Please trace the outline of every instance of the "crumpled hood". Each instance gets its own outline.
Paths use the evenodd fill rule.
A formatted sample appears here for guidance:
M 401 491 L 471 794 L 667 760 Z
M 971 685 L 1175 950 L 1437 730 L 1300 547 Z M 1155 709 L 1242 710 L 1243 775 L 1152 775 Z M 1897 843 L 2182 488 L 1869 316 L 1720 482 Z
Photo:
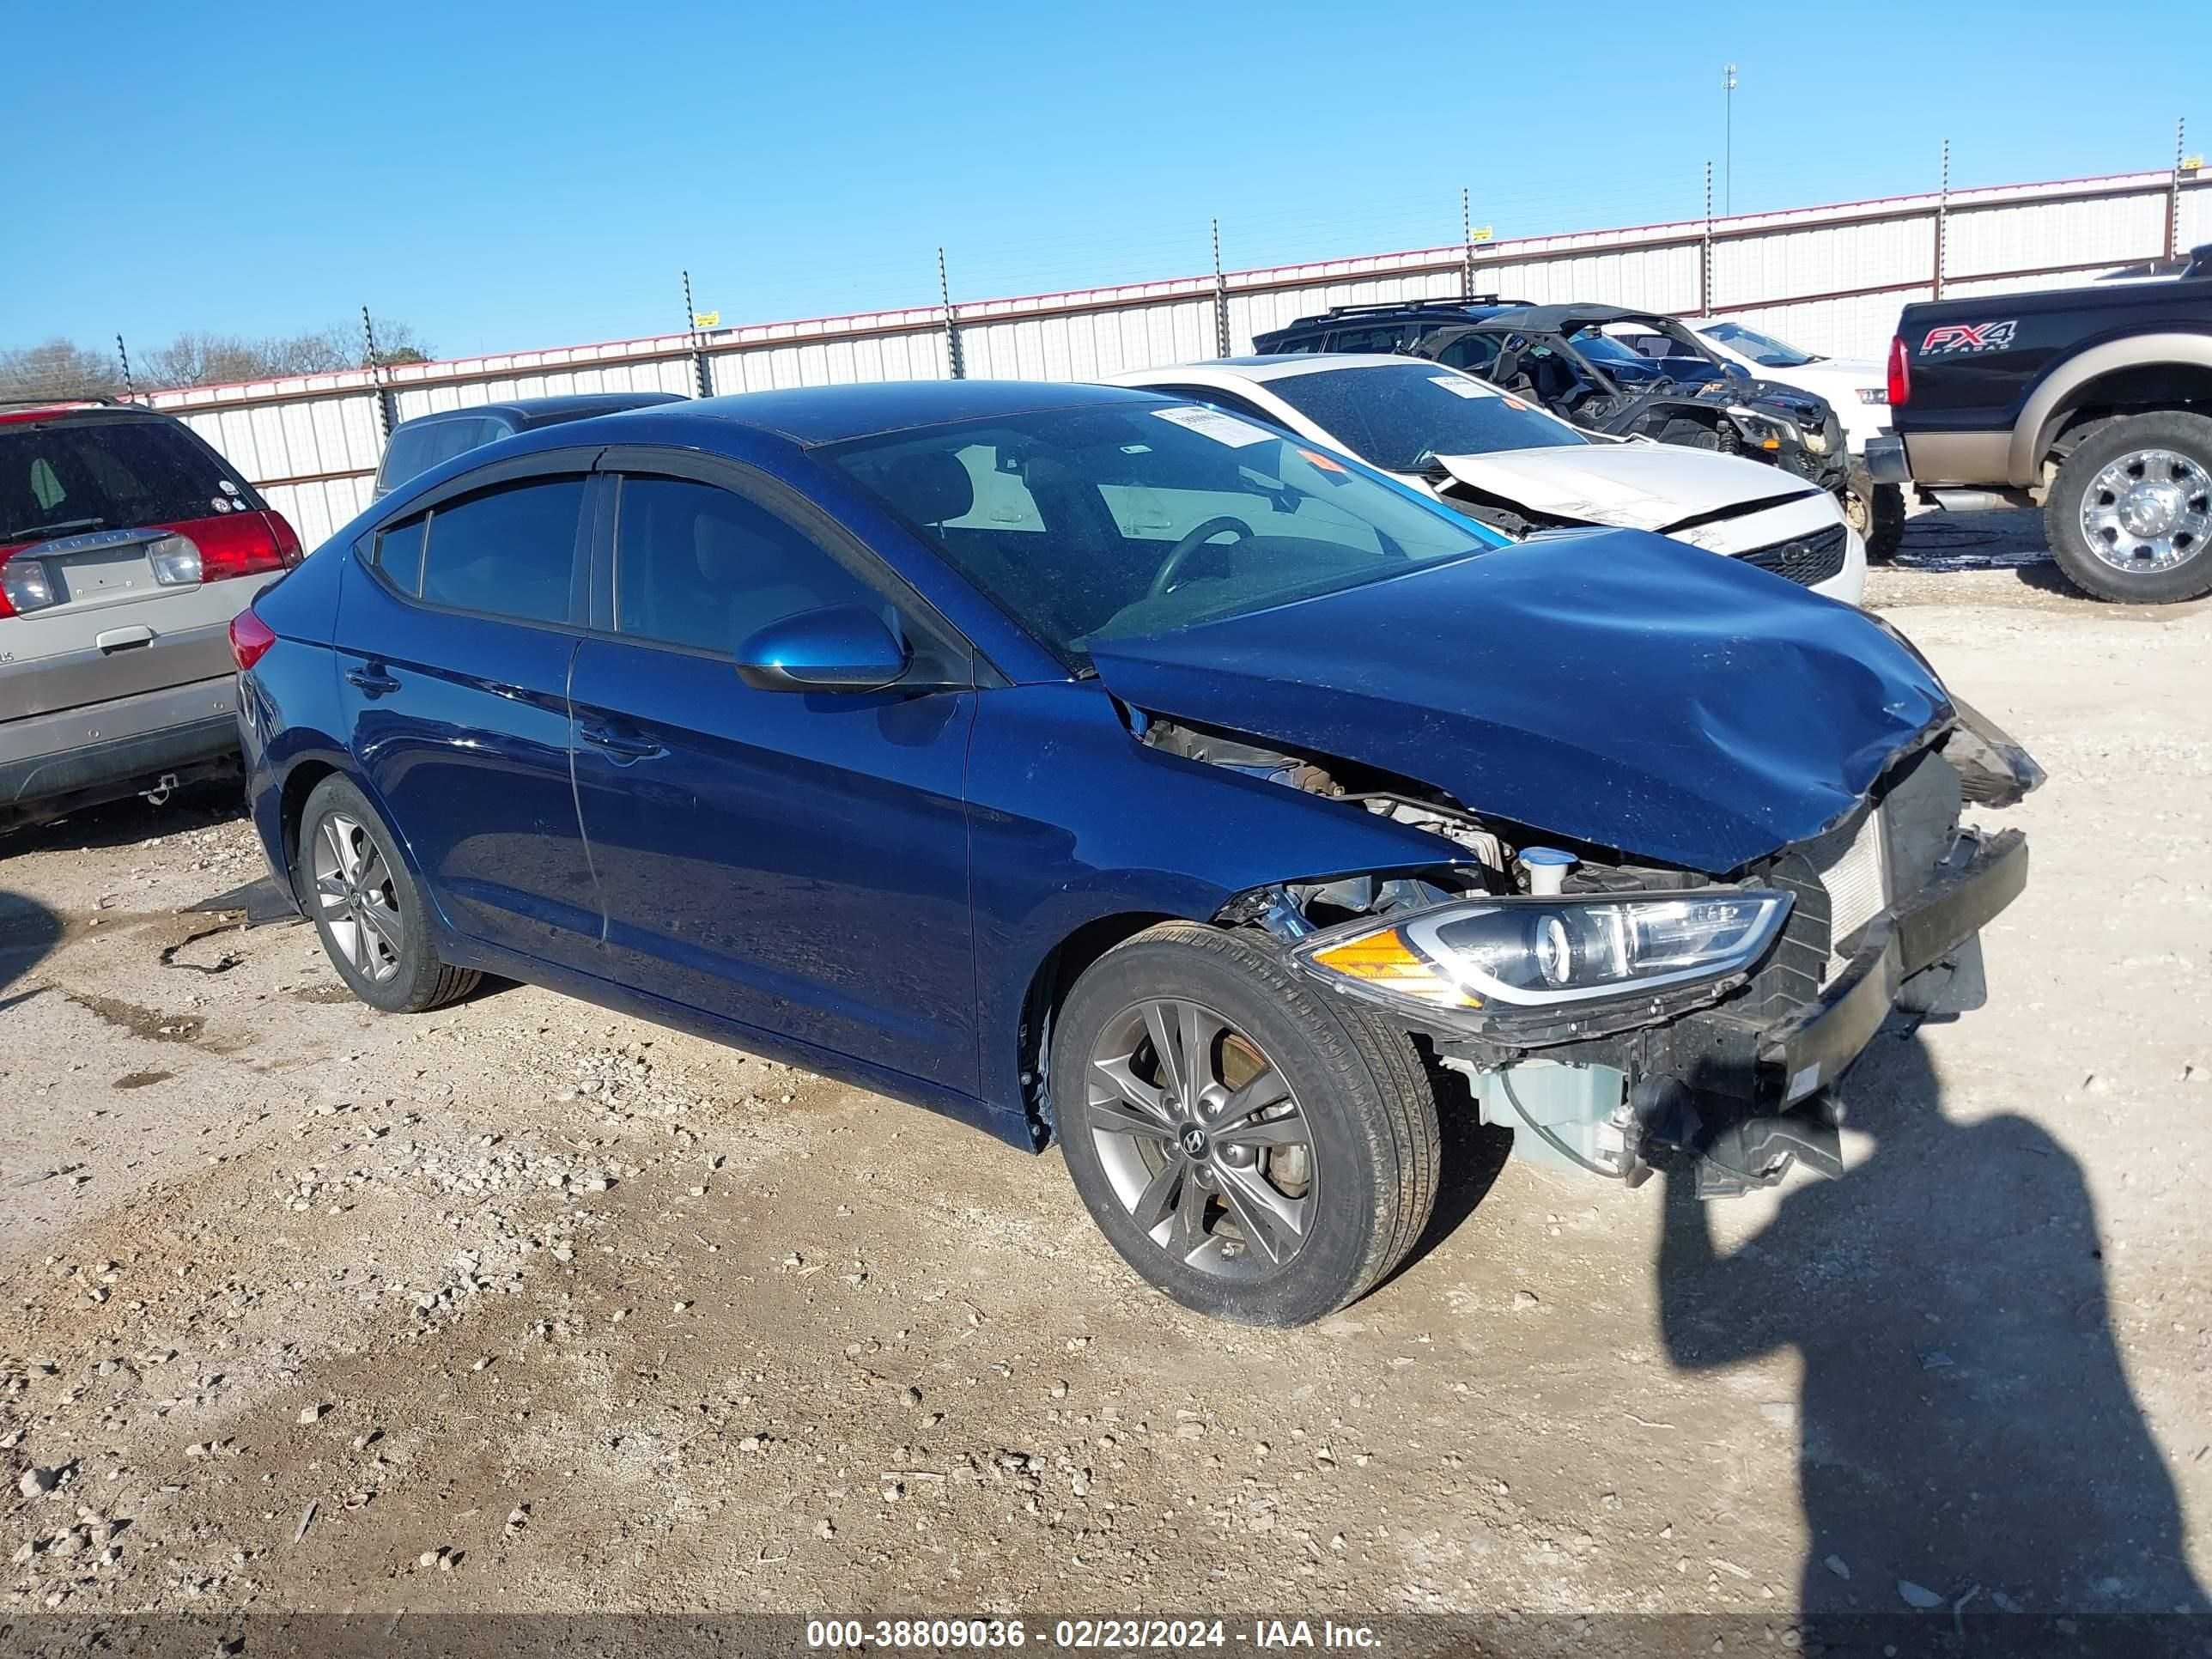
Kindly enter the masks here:
M 1677 378 L 1662 374 L 1650 381 L 1621 379 L 1623 392 L 1638 395 L 1659 392 L 1692 397 L 1705 402 L 1723 404 L 1739 404 L 1820 430 L 1826 413 L 1826 400 L 1801 387 L 1763 378 L 1744 379 L 1717 372 L 1713 377 Z
M 1767 464 L 1676 445 L 1595 443 L 1437 458 L 1437 463 L 1461 483 L 1543 514 L 1653 531 L 1728 509 L 1819 493 L 1815 488 Z
M 1381 582 L 1152 637 L 1095 642 L 1091 654 L 1108 690 L 1142 709 L 1388 770 L 1443 790 L 1470 811 L 1641 859 L 1720 875 L 1827 828 L 1850 811 L 1894 757 L 1954 712 L 1942 685 L 1907 647 L 1867 616 L 1760 571 L 1638 531 L 1608 531 L 1523 544 Z

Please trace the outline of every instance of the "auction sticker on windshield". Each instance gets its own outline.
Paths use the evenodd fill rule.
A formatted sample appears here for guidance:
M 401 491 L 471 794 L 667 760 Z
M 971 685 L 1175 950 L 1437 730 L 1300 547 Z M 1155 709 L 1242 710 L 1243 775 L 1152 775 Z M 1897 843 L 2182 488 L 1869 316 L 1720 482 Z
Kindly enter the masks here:
M 1200 407 L 1186 406 L 1151 411 L 1158 417 L 1170 422 L 1231 447 L 1241 447 L 1268 440 L 1274 435 L 1263 428 L 1229 415 Z
M 1430 377 L 1431 382 L 1464 398 L 1478 399 L 1492 394 L 1471 380 L 1459 375 L 1439 375 Z

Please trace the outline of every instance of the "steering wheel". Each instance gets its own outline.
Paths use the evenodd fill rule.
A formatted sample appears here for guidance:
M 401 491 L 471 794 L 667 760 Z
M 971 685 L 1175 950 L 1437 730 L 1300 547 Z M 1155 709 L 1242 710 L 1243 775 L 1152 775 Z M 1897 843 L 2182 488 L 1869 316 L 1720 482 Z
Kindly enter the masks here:
M 1251 539 L 1255 533 L 1249 525 L 1236 518 L 1222 515 L 1206 520 L 1181 538 L 1170 551 L 1147 590 L 1147 598 L 1158 598 L 1173 590 L 1182 567 L 1200 546 L 1214 537 L 1227 532 L 1237 532 L 1241 541 Z

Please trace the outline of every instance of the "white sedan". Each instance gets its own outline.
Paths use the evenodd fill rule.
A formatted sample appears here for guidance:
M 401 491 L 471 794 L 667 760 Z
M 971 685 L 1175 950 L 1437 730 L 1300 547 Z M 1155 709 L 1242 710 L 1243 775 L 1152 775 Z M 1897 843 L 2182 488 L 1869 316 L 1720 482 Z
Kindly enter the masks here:
M 1188 398 L 1264 421 L 1347 453 L 1516 536 L 1597 526 L 1646 529 L 1769 569 L 1827 596 L 1856 605 L 1864 591 L 1865 547 L 1832 495 L 1771 466 L 1708 451 L 1584 432 L 1487 383 L 1437 362 L 1398 356 L 1315 354 L 1231 359 L 1123 374 L 1110 382 Z

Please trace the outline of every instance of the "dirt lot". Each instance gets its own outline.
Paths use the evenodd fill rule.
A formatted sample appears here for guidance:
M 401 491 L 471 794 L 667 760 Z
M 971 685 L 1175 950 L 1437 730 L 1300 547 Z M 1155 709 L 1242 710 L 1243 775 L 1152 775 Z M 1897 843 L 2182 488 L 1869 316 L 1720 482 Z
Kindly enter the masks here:
M 1788 1645 L 1807 1607 L 1979 1620 L 2191 1602 L 2187 1557 L 2212 1571 L 2212 1217 L 2202 1198 L 2212 1164 L 2212 610 L 2130 613 L 2078 601 L 2035 564 L 2032 520 L 1915 520 L 1904 568 L 1878 573 L 1874 594 L 1963 694 L 2029 744 L 2052 781 L 2014 814 L 2035 847 L 2031 890 L 1987 935 L 1990 1006 L 1957 1022 L 1885 1033 L 1856 1079 L 1847 1176 L 1711 1209 L 1534 1172 L 1461 1126 L 1438 1223 L 1406 1272 L 1335 1321 L 1290 1334 L 1210 1326 L 1143 1289 L 1082 1216 L 1058 1157 L 1027 1158 L 924 1113 L 529 988 L 498 988 L 436 1016 L 380 1018 L 346 997 L 306 927 L 240 930 L 179 908 L 259 873 L 249 830 L 225 802 L 115 809 L 15 839 L 0 854 L 0 1548 L 12 1615 L 187 1608 L 929 1611 L 1729 1612 Z

